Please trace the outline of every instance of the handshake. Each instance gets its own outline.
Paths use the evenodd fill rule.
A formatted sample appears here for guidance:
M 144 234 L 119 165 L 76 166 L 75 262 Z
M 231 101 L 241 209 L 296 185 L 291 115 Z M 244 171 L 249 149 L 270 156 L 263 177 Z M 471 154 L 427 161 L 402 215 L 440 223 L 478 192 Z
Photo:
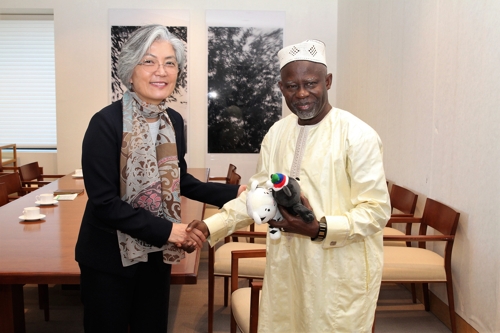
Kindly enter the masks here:
M 201 248 L 209 235 L 208 229 L 206 225 L 203 221 L 195 220 L 188 225 L 184 224 L 173 224 L 171 233 L 168 241 L 175 244 L 178 247 L 189 253 L 193 252 L 196 248 L 201 249 Z
M 193 220 L 189 225 L 183 224 L 173 224 L 171 234 L 168 241 L 175 244 L 178 248 L 182 248 L 185 252 L 191 253 L 197 248 L 201 249 L 201 248 L 209 235 L 209 231 L 207 226 L 203 221 Z M 237 197 L 246 190 L 247 186 L 245 185 L 240 185 L 237 193 Z

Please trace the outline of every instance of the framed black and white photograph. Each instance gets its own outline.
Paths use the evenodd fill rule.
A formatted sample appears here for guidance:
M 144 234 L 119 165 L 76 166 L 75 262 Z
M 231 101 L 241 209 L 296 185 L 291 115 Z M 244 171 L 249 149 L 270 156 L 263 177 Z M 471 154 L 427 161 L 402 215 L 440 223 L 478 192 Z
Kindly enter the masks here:
M 262 139 L 272 125 L 282 117 L 282 98 L 278 86 L 280 70 L 277 53 L 283 46 L 284 13 L 278 12 L 243 11 L 211 11 L 207 15 L 208 59 L 207 134 L 207 154 L 255 154 L 259 152 Z
M 279 78 L 279 63 L 276 56 L 277 52 L 282 48 L 283 28 L 233 27 L 208 27 L 208 153 L 258 153 L 262 139 L 272 124 L 281 118 L 282 103 L 281 94 L 277 85 Z

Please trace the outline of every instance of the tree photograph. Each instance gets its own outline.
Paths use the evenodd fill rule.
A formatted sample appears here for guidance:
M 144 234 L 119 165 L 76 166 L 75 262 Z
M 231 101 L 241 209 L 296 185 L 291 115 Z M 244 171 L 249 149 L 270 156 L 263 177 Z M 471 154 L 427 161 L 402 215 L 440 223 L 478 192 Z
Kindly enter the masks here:
M 208 27 L 208 153 L 258 153 L 262 139 L 270 127 L 281 117 L 282 103 L 281 93 L 277 85 L 280 71 L 276 53 L 282 48 L 283 40 L 283 28 L 270 29 L 235 27 Z

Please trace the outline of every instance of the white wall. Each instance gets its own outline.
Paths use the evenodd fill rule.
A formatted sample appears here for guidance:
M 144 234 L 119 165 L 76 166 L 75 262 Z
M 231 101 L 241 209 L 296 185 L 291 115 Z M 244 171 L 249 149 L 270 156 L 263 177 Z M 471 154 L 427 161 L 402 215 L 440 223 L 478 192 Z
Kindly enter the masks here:
M 80 166 L 81 142 L 91 116 L 109 103 L 109 53 L 108 10 L 120 8 L 190 10 L 190 25 L 188 30 L 190 61 L 190 80 L 189 84 L 190 98 L 190 110 L 188 137 L 189 167 L 205 167 L 206 145 L 206 137 L 207 51 L 205 16 L 205 10 L 245 10 L 286 11 L 286 23 L 284 31 L 284 45 L 312 38 L 324 40 L 327 46 L 329 69 L 335 76 L 336 52 L 336 21 L 337 1 L 310 0 L 305 7 L 303 1 L 293 0 L 242 0 L 238 1 L 216 0 L 178 0 L 174 1 L 154 0 L 135 1 L 119 0 L 80 1 L 62 0 L 1 0 L 0 9 L 26 9 L 48 8 L 54 10 L 55 35 L 57 128 L 58 148 L 56 169 L 50 172 L 68 173 Z M 253 155 L 253 159 L 242 165 L 234 161 L 244 181 L 254 173 L 257 156 Z M 221 158 L 220 169 L 212 168 L 211 175 L 225 175 L 228 164 Z M 330 98 L 335 99 L 335 87 L 332 87 Z M 25 159 L 35 159 L 32 155 Z M 52 170 L 51 166 L 46 166 L 47 170 Z
M 387 178 L 395 183 L 412 189 L 421 194 L 420 209 L 426 196 L 447 204 L 461 212 L 461 216 L 452 259 L 456 312 L 481 333 L 500 332 L 500 248 L 498 239 L 500 214 L 500 151 L 498 147 L 500 126 L 500 1 L 472 0 L 400 0 L 338 0 L 338 45 L 337 106 L 350 111 L 366 121 L 378 131 L 384 143 L 384 155 Z M 446 303 L 446 291 L 436 284 L 432 289 Z

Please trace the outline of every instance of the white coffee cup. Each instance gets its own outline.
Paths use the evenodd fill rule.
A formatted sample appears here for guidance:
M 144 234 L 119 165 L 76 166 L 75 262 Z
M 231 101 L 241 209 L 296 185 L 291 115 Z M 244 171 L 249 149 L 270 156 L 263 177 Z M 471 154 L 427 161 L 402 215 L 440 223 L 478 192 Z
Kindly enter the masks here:
M 24 218 L 28 219 L 37 218 L 40 216 L 40 208 L 38 207 L 26 207 L 25 209 L 24 207 L 23 214 Z
M 81 169 L 76 169 L 74 173 L 75 176 L 82 177 L 83 175 L 83 170 Z
M 41 204 L 49 204 L 53 202 L 54 201 L 54 197 L 53 194 L 49 193 L 45 193 L 47 194 L 41 194 L 37 196 L 36 195 L 36 200 Z

